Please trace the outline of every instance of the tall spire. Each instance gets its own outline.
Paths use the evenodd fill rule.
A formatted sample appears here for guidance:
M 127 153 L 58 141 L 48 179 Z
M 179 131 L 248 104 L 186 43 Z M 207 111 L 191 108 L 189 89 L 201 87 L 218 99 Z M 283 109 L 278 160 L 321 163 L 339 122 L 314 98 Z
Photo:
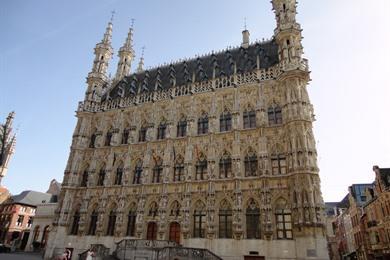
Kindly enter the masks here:
M 112 12 L 112 15 L 105 32 L 102 41 L 97 44 L 94 50 L 95 57 L 92 70 L 88 75 L 87 79 L 88 87 L 86 94 L 85 99 L 89 101 L 98 101 L 102 95 L 105 87 L 109 82 L 109 78 L 107 76 L 107 70 L 109 65 L 109 61 L 112 57 L 113 53 L 113 49 L 111 45 L 112 34 L 113 24 L 112 24 L 114 12 Z
M 128 35 L 124 44 L 120 49 L 118 55 L 119 59 L 116 73 L 115 80 L 117 81 L 121 80 L 121 79 L 126 76 L 130 74 L 131 64 L 135 55 L 134 56 L 133 43 L 133 35 L 134 19 L 132 19 L 132 23 L 128 33 Z
M 12 153 L 13 155 L 16 140 L 16 136 L 12 128 L 13 121 L 15 114 L 15 112 L 10 112 L 6 120 L 5 124 L 0 124 L 0 186 L 2 178 L 6 175 L 8 168 L 8 164 L 10 160 Z
M 145 46 L 143 46 L 142 49 L 142 51 L 140 59 L 137 70 L 138 73 L 142 72 L 144 69 L 143 70 L 144 62 L 144 56 Z

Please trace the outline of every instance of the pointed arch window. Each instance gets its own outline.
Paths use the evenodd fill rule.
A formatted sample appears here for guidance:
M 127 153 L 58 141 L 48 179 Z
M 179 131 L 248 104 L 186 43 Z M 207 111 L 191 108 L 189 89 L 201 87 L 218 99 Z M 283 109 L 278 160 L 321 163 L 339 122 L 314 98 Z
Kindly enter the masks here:
M 193 234 L 194 238 L 203 238 L 205 237 L 206 217 L 205 207 L 203 203 L 199 202 L 198 202 L 194 211 L 194 216 L 193 214 L 194 219 L 193 224 Z
M 257 176 L 258 162 L 258 160 L 256 154 L 248 154 L 245 158 L 244 162 L 245 166 L 245 176 L 249 177 L 253 176 Z
M 127 227 L 126 234 L 127 236 L 131 236 L 133 237 L 135 235 L 136 219 L 137 214 L 135 209 L 130 209 L 128 215 Z
M 280 154 L 276 155 L 273 155 L 271 158 L 272 174 L 275 175 L 282 175 L 287 173 L 287 169 L 286 158 L 284 155 Z
M 282 109 L 278 106 L 273 106 L 268 109 L 268 116 L 269 126 L 278 125 L 282 124 Z
M 121 164 L 116 170 L 114 185 L 120 185 L 122 184 L 123 172 L 123 167 Z
M 250 239 L 260 239 L 260 210 L 256 203 L 252 200 L 251 200 L 246 210 L 246 230 L 247 238 Z
M 133 184 L 141 184 L 141 178 L 143 169 L 142 166 L 142 162 L 140 161 L 138 161 L 136 166 L 134 172 Z
M 185 137 L 187 134 L 187 121 L 184 119 L 182 119 L 178 122 L 177 127 L 177 137 Z
M 105 175 L 106 177 L 106 172 L 104 166 L 100 169 L 98 176 L 98 179 L 97 186 L 102 186 L 104 185 Z
M 129 129 L 124 129 L 122 133 L 122 139 L 121 143 L 124 144 L 128 144 L 129 134 L 130 133 Z
M 113 236 L 114 234 L 116 222 L 117 214 L 116 216 L 116 212 L 113 208 L 113 210 L 111 210 L 108 218 L 107 230 L 106 235 L 109 236 Z
M 248 111 L 244 111 L 243 115 L 243 119 L 244 129 L 255 128 L 256 126 L 256 112 L 252 110 Z
M 166 134 L 167 124 L 164 122 L 160 123 L 160 124 L 157 129 L 157 140 L 162 140 L 166 138 Z
M 159 183 L 161 182 L 163 169 L 162 164 L 162 160 L 160 159 L 158 159 L 153 169 L 153 176 L 152 183 Z
M 82 175 L 82 179 L 80 185 L 82 187 L 87 187 L 88 183 L 88 171 L 86 170 L 84 170 Z
M 208 133 L 209 129 L 209 120 L 207 115 L 205 113 L 203 116 L 198 119 L 198 133 L 199 135 L 206 134 Z
M 94 133 L 91 135 L 90 141 L 89 148 L 95 148 L 96 141 L 97 135 L 98 134 Z
M 96 233 L 97 225 L 98 215 L 96 210 L 95 210 L 91 213 L 89 227 L 88 231 L 88 235 L 95 235 Z
M 113 135 L 112 130 L 109 130 L 106 135 L 105 144 L 105 146 L 110 146 L 111 144 L 112 137 Z
M 225 201 L 223 201 L 220 208 L 219 213 L 219 238 L 232 238 L 232 210 L 230 205 Z
M 147 127 L 141 127 L 141 129 L 139 131 L 139 142 L 144 142 L 146 141 Z
M 231 177 L 232 171 L 232 162 L 231 157 L 227 154 L 226 154 L 220 159 L 219 166 L 219 177 L 222 178 L 227 178 Z
M 277 235 L 277 239 L 291 239 L 293 238 L 292 227 L 292 223 L 291 210 L 286 207 L 286 201 L 282 200 L 281 200 L 277 202 L 277 205 L 275 210 L 276 226 Z
M 220 132 L 224 132 L 229 131 L 232 129 L 232 117 L 230 112 L 225 112 L 221 114 L 220 119 Z
M 78 234 L 80 218 L 80 214 L 78 210 L 74 213 L 73 218 L 71 229 L 70 235 L 76 235 Z
M 179 157 L 175 164 L 174 169 L 173 181 L 176 182 L 184 181 L 184 161 L 182 157 Z
M 195 180 L 204 180 L 206 178 L 207 174 L 207 160 L 204 158 L 198 161 L 196 165 L 196 171 Z

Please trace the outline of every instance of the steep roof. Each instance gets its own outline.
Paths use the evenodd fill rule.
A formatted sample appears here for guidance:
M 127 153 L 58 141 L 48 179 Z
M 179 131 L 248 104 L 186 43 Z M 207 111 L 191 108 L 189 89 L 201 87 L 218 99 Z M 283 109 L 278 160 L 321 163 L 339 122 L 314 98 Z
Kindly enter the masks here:
M 212 79 L 215 70 L 215 77 L 232 76 L 235 69 L 237 73 L 243 73 L 253 71 L 257 66 L 257 60 L 259 60 L 259 65 L 262 70 L 274 66 L 279 62 L 278 53 L 278 45 L 274 39 L 267 42 L 257 43 L 251 45 L 247 48 L 240 47 L 188 60 L 181 61 L 147 70 L 127 76 L 113 87 L 108 93 L 103 96 L 102 100 L 113 99 L 120 97 L 131 96 L 138 94 L 136 93 L 151 92 L 161 90 L 168 89 L 174 86 L 184 86 L 189 83 L 206 81 Z
M 14 203 L 27 205 L 31 206 L 35 206 L 38 204 L 42 203 L 43 201 L 48 202 L 50 201 L 52 196 L 51 194 L 34 191 L 23 191 L 23 192 L 17 195 L 11 197 L 11 199 L 8 204 L 10 204 Z
M 380 168 L 379 171 L 380 172 L 380 176 L 384 185 L 385 185 L 387 189 L 388 188 L 390 187 L 390 168 Z

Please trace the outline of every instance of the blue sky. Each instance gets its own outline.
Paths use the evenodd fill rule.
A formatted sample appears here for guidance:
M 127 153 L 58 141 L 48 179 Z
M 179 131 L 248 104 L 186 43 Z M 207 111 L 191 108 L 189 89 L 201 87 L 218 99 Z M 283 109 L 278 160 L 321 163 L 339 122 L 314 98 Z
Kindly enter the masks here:
M 240 44 L 245 16 L 252 40 L 272 37 L 275 21 L 269 0 L 199 0 L 195 1 L 171 0 L 158 1 L 154 0 L 57 1 L 49 0 L 24 1 L 20 0 L 5 0 L 0 3 L 0 117 L 2 122 L 11 110 L 16 110 L 15 126 L 18 130 L 16 153 L 12 159 L 8 175 L 2 182 L 15 194 L 27 189 L 46 191 L 51 179 L 62 180 L 72 135 L 76 122 L 74 115 L 78 101 L 82 100 L 86 88 L 85 79 L 92 66 L 94 46 L 102 37 L 112 10 L 116 11 L 114 22 L 113 45 L 116 53 L 125 40 L 131 19 L 135 17 L 135 49 L 138 55 L 142 47 L 146 45 L 145 62 L 147 67 Z M 309 59 L 312 80 L 309 87 L 310 96 L 317 116 L 315 127 L 323 194 L 326 201 L 341 200 L 350 184 L 373 181 L 372 166 L 390 167 L 390 122 L 388 115 L 390 108 L 390 67 L 388 63 L 390 59 L 390 17 L 387 13 L 390 9 L 390 0 L 333 0 L 321 1 L 299 0 L 298 19 L 303 29 L 305 56 Z M 115 73 L 117 59 L 116 54 L 110 65 L 111 74 Z M 133 70 L 138 62 L 138 56 L 133 64 Z

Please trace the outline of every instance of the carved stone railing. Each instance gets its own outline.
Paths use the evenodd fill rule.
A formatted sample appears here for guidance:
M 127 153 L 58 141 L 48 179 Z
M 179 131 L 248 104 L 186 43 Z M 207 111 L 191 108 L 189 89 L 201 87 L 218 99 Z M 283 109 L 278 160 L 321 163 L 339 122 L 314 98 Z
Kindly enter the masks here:
M 150 92 L 146 92 L 133 96 L 118 98 L 112 100 L 108 100 L 101 103 L 92 101 L 79 102 L 78 108 L 77 112 L 98 112 L 107 111 L 134 106 L 139 104 L 159 101 L 177 97 L 191 95 L 197 93 L 201 93 L 214 91 L 216 89 L 229 88 L 276 79 L 279 75 L 285 71 L 295 69 L 299 69 L 304 71 L 308 71 L 308 62 L 305 58 L 296 62 L 288 62 L 290 63 L 281 62 L 277 65 L 267 69 L 256 70 L 249 72 L 223 77 L 201 82 L 197 82 L 175 87 L 169 89 Z
M 109 253 L 110 249 L 101 244 L 93 244 L 92 243 L 91 248 L 94 254 L 96 260 L 97 259 L 104 259 L 102 258 L 109 255 Z M 79 260 L 85 260 L 87 256 L 89 249 L 79 254 Z
M 157 260 L 168 260 L 177 259 L 198 260 L 221 260 L 223 259 L 214 254 L 210 251 L 206 249 L 193 248 L 177 247 L 167 247 L 159 251 Z

